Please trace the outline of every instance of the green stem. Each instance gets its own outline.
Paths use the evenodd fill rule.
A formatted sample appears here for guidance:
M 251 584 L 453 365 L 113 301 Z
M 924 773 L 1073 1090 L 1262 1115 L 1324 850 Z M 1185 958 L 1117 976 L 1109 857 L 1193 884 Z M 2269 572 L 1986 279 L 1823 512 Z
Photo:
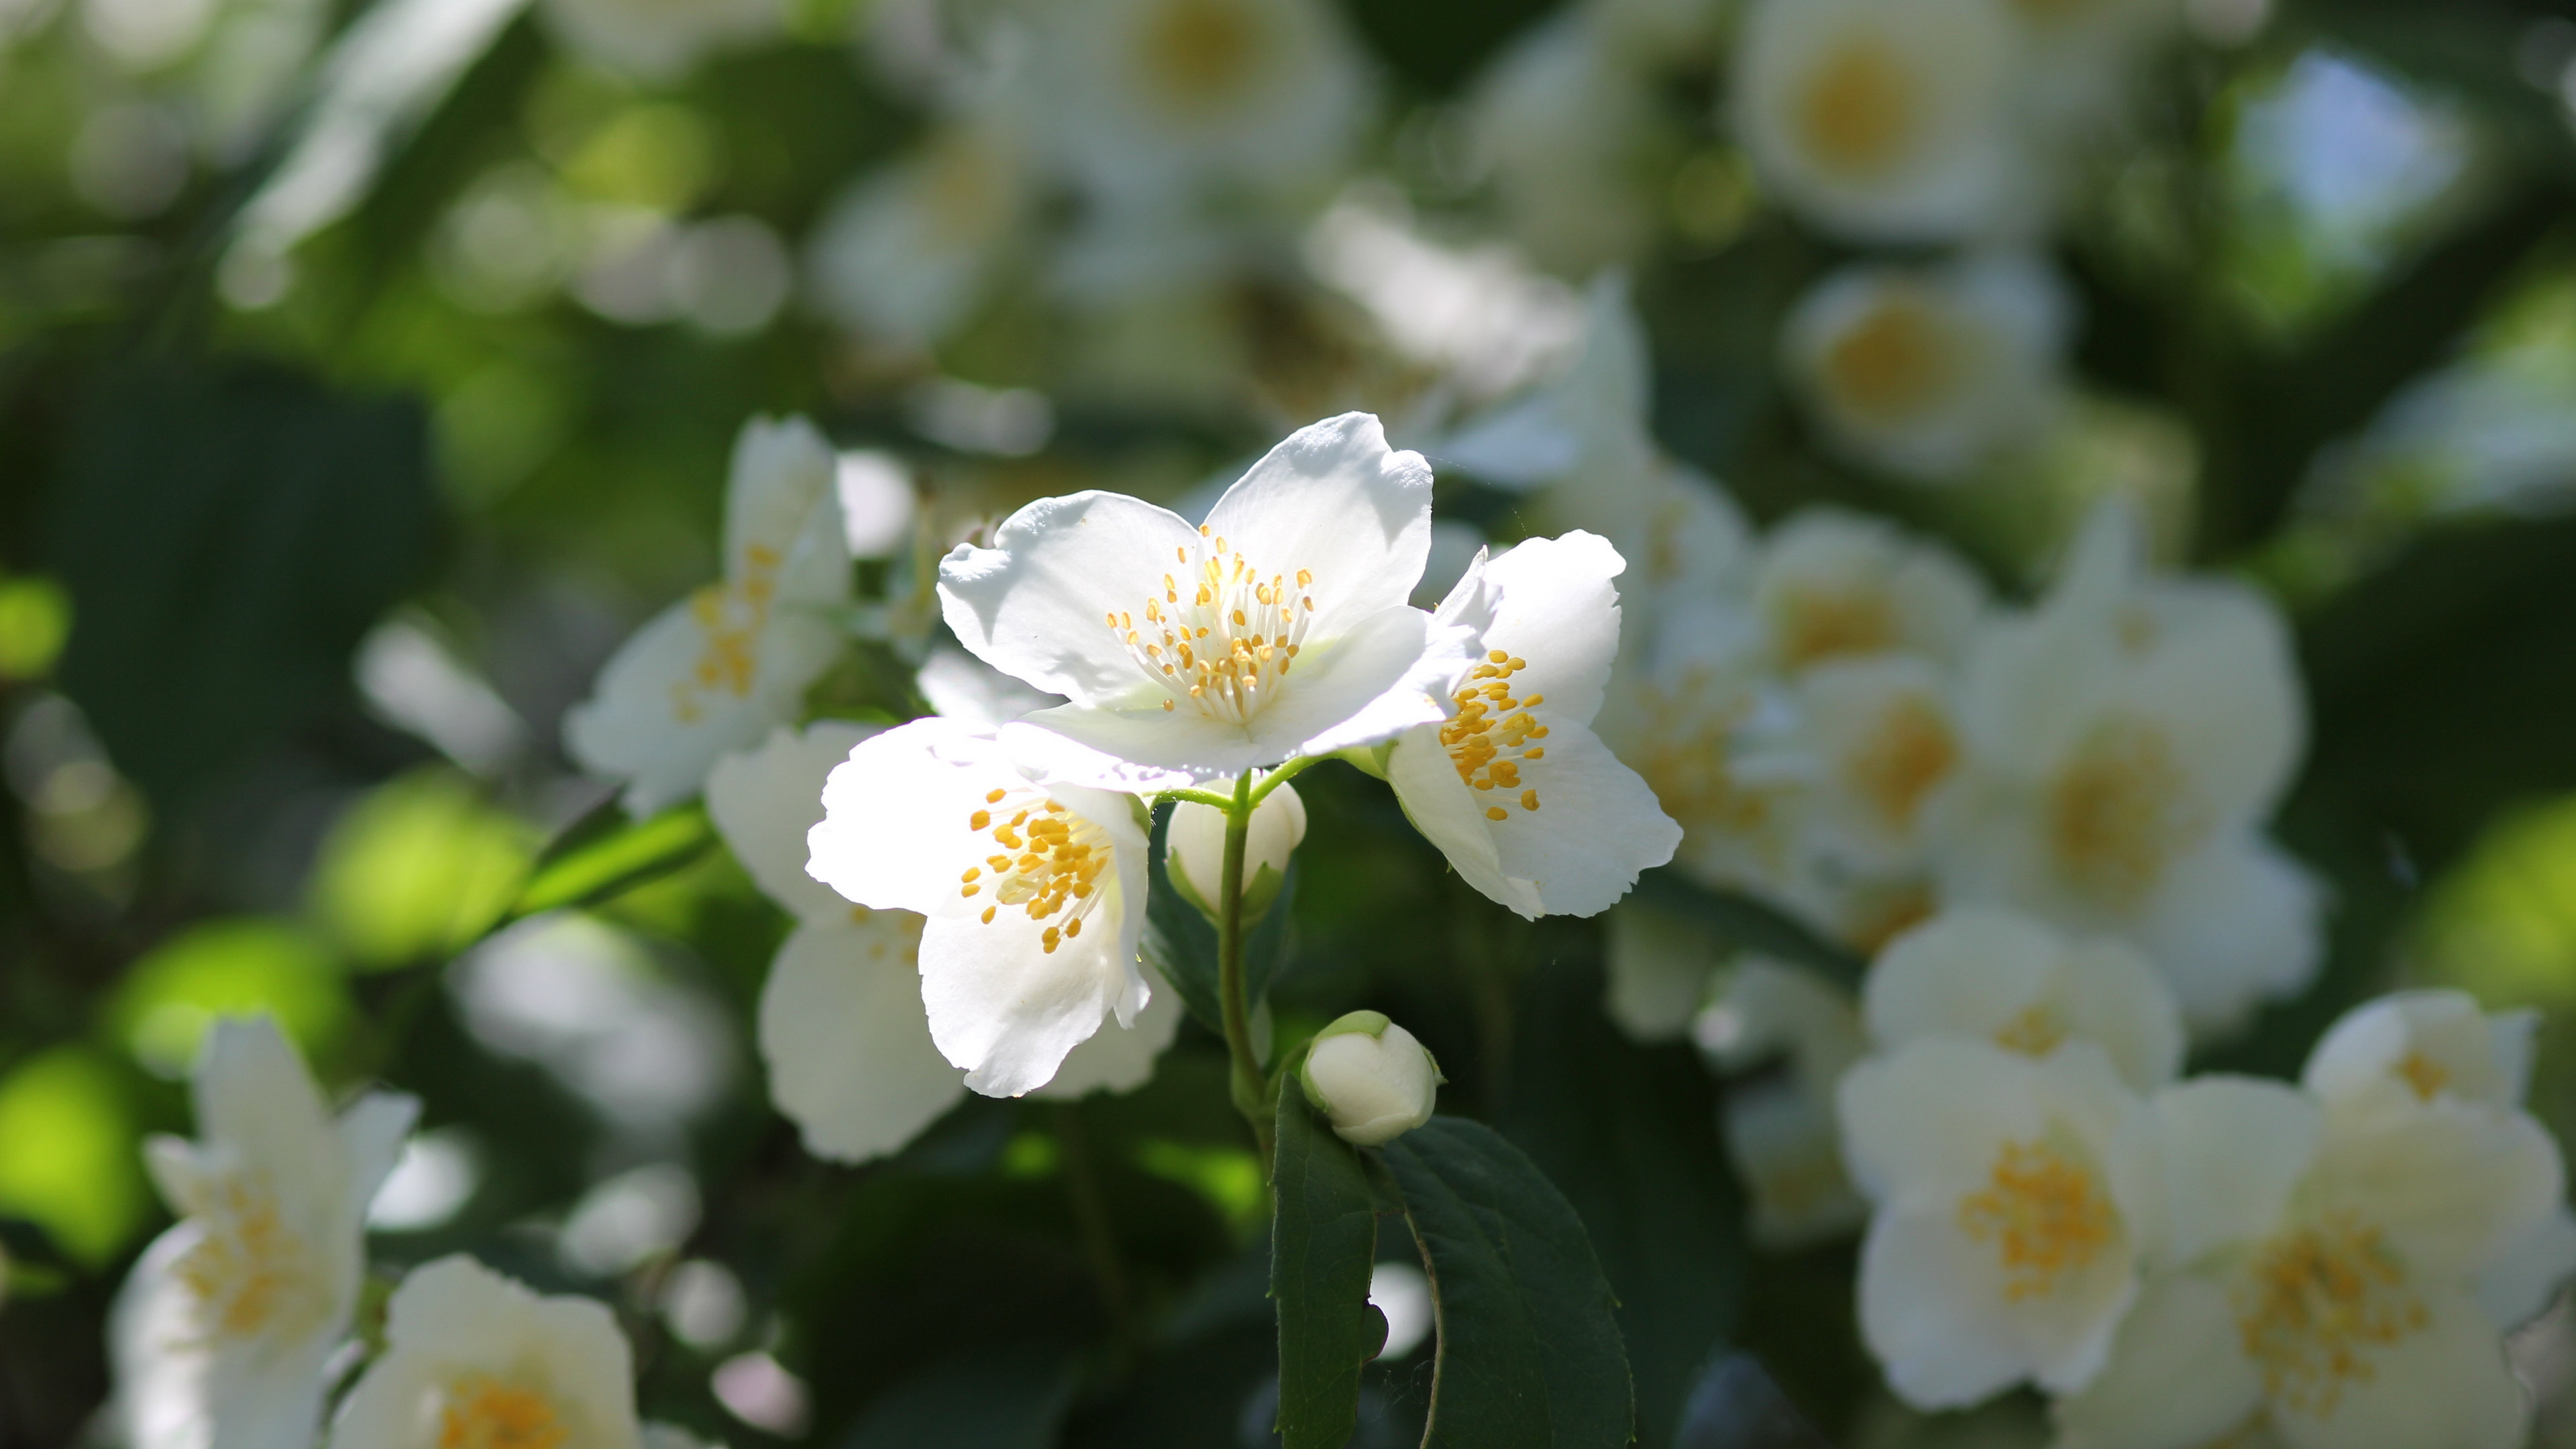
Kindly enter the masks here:
M 1314 763 L 1319 757 L 1302 756 L 1290 760 L 1265 776 L 1249 796 L 1249 808 L 1256 809 L 1275 790 Z
M 1191 788 L 1175 788 L 1157 792 L 1154 803 L 1179 802 L 1196 803 L 1231 812 L 1236 802 L 1236 796 Z
M 1231 1061 L 1231 1092 L 1234 1103 L 1252 1127 L 1267 1176 L 1273 1159 L 1274 1130 L 1265 1075 L 1253 1046 L 1243 960 L 1246 933 L 1243 918 L 1244 865 L 1248 828 L 1254 807 L 1253 782 L 1248 773 L 1237 780 L 1232 798 L 1227 804 L 1227 826 L 1219 889 L 1219 983 L 1225 1035 Z

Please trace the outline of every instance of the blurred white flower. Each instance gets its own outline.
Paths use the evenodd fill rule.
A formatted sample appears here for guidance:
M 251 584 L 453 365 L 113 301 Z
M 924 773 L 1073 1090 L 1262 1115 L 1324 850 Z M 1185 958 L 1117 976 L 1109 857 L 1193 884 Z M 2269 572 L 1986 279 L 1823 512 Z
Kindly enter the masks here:
M 1837 235 L 1860 241 L 1943 241 L 2012 233 L 2035 219 L 2036 179 L 2016 124 L 2024 39 L 2001 0 L 1755 0 L 1743 18 L 1734 53 L 1731 120 L 1765 187 L 1811 222 Z
M 827 817 L 823 799 L 827 779 L 860 742 L 881 733 L 876 728 L 820 721 L 799 734 L 781 729 L 758 750 L 726 757 L 709 776 L 707 800 L 714 823 L 761 889 L 800 922 L 775 955 L 758 1009 L 758 1039 L 779 1110 L 798 1123 L 808 1151 L 833 1160 L 859 1163 L 896 1151 L 955 1104 L 966 1092 L 964 1074 L 942 1055 L 930 1032 L 919 967 L 924 920 L 912 911 L 858 907 L 807 872 L 809 833 Z M 1099 1086 L 1122 1091 L 1142 1083 L 1177 1026 L 1178 1001 L 1161 992 L 1129 1027 L 1107 1026 L 1072 1051 L 1041 1095 L 1076 1096 Z
M 1720 1071 L 1741 1072 L 1781 1059 L 1784 1071 L 1729 1084 L 1721 1108 L 1729 1158 L 1752 1197 L 1751 1232 L 1756 1241 L 1772 1247 L 1792 1247 L 1839 1235 L 1861 1224 L 1869 1210 L 1847 1171 L 1836 1116 L 1836 1095 L 1843 1076 L 1870 1050 L 1859 1012 L 1851 998 L 1810 971 L 1759 957 L 1746 957 L 1723 974 L 1715 1000 L 1691 1024 L 1692 1039 Z
M 1375 417 L 1354 413 L 1305 428 L 1281 443 L 1228 490 L 1200 529 L 1162 508 L 1126 496 L 1092 491 L 1028 504 L 1000 526 L 989 549 L 962 544 L 942 563 L 940 593 L 949 625 L 966 647 L 1003 672 L 1072 700 L 1004 732 L 1040 727 L 1107 758 L 1077 767 L 1073 752 L 1043 740 L 1060 769 L 1088 768 L 1099 782 L 1143 788 L 1218 778 L 1385 739 L 1450 712 L 1439 692 L 1473 643 L 1461 629 L 1442 629 L 1406 602 L 1429 549 L 1430 470 L 1416 453 L 1389 451 Z
M 1637 773 L 1621 762 L 1589 727 L 1602 705 L 1619 642 L 1619 606 L 1613 581 L 1626 563 L 1604 539 L 1578 531 L 1556 539 L 1531 539 L 1471 569 L 1437 612 L 1439 623 L 1471 628 L 1483 657 L 1453 677 L 1453 719 L 1417 726 L 1399 738 L 1387 761 L 1387 776 L 1408 816 L 1470 885 L 1528 919 L 1548 914 L 1593 915 L 1607 909 L 1632 888 L 1640 871 L 1669 861 L 1682 833 Z
M 1965 664 L 1957 697 L 1967 776 L 1935 813 L 1931 859 L 1945 901 L 2005 903 L 2074 930 L 2122 935 L 2140 945 L 2172 983 L 2195 1032 L 2225 1030 L 2265 998 L 2290 995 L 2306 983 L 2320 959 L 2321 888 L 2260 832 L 2303 749 L 2305 713 L 2286 627 L 2276 606 L 2241 584 L 2146 577 L 2131 516 L 2108 504 L 2088 523 L 2062 576 L 2036 611 L 1988 625 Z
M 723 579 L 658 615 L 633 636 L 603 670 L 592 697 L 565 717 L 565 744 L 586 770 L 627 781 L 625 806 L 639 817 L 694 794 L 721 754 L 756 744 L 800 709 L 804 691 L 842 649 L 841 629 L 831 614 L 850 598 L 850 561 L 835 486 L 836 458 L 820 434 L 803 419 L 748 422 L 735 446 L 727 497 Z
M 1839 1114 L 1853 1173 L 1878 1204 L 1860 1258 L 1860 1306 L 1863 1334 L 1899 1396 L 1919 1408 L 1965 1407 L 2024 1380 L 2059 1394 L 2083 1387 L 2101 1370 L 2123 1316 L 2138 1293 L 2139 1259 L 2153 1229 L 2156 1186 L 2143 1106 L 2122 1084 L 2105 1053 L 2080 1043 L 2040 1060 L 1981 1041 L 1931 1038 L 1855 1066 L 1841 1084 Z
M 1705 1004 L 1725 958 L 1712 932 L 1696 919 L 1637 898 L 1622 899 L 1605 917 L 1605 1012 L 1624 1034 L 1641 1043 L 1677 1040 L 1686 1036 Z
M 542 0 L 539 7 L 560 41 L 596 64 L 642 79 L 664 81 L 678 78 L 711 52 L 761 41 L 780 33 L 787 15 L 787 0 Z
M 1960 478 L 2037 441 L 2062 409 L 2069 305 L 2062 286 L 2038 258 L 2018 252 L 1985 252 L 1934 265 L 1858 264 L 1831 275 L 1799 302 L 1782 329 L 1783 366 L 1832 442 L 1862 462 L 1908 478 L 1936 482 Z
M 1029 86 L 1047 123 L 1039 141 L 1070 176 L 1111 205 L 1157 204 L 1180 194 L 1214 193 L 1229 199 L 1263 200 L 1329 185 L 1367 112 L 1370 90 L 1357 49 L 1334 8 L 1317 0 L 1053 0 L 1033 8 Z
M 2061 1449 L 2203 1445 L 2257 1418 L 2294 1449 L 2413 1449 L 2430 1444 L 2506 1449 L 2523 1441 L 2525 1401 L 2504 1356 L 2499 1326 L 2477 1298 L 2481 1278 L 2563 1209 L 2564 1166 L 2550 1137 L 2520 1112 L 2426 1112 L 2379 1118 L 2336 1116 L 2287 1085 L 2211 1076 L 2166 1089 L 2150 1108 L 2163 1179 L 2161 1266 L 2122 1329 L 2107 1368 L 2085 1391 L 2056 1405 Z
M 2155 968 L 2133 948 L 2112 939 L 2073 940 L 2016 913 L 1985 908 L 1959 908 L 1942 914 L 1896 938 L 1878 958 L 1864 984 L 1863 1007 L 1872 1037 L 1883 1051 L 1933 1037 L 1980 1040 L 2034 1057 L 2046 1057 L 2075 1042 L 2101 1048 L 2132 1091 L 2149 1092 L 2172 1080 L 2182 1065 L 2185 1041 L 2179 1009 Z
M 452 1449 L 456 1446 L 580 1444 L 586 1449 L 639 1449 L 641 1431 L 635 1416 L 632 1353 L 609 1308 L 585 1297 L 543 1297 L 461 1254 L 413 1269 L 389 1300 L 385 1347 L 342 1401 L 332 1425 L 329 1449 Z
M 1806 744 L 1817 762 L 1812 817 L 1815 847 L 1854 869 L 1881 873 L 1911 872 L 1921 868 L 1924 820 L 1932 803 L 1956 777 L 1961 752 L 1945 672 L 1920 654 L 1888 653 L 1825 660 L 1796 680 L 1794 694 Z
M 145 1162 L 178 1223 L 149 1246 L 118 1295 L 109 1335 L 117 1379 L 116 1413 L 134 1449 L 193 1449 L 310 1444 L 319 1428 L 329 1361 L 349 1332 L 365 1271 L 363 1240 L 367 1207 L 393 1167 L 418 1109 L 414 1098 L 369 1093 L 335 1120 L 309 1072 L 271 1019 L 219 1021 L 210 1031 L 191 1086 L 200 1140 L 152 1137 Z
M 1334 1021 L 1317 1034 L 1297 1074 L 1308 1101 L 1328 1116 L 1334 1133 L 1357 1146 L 1379 1146 L 1429 1121 L 1434 1112 L 1437 1087 L 1444 1079 L 1430 1053 L 1410 1032 L 1375 1011 L 1353 1011 Z
M 988 118 L 967 118 L 935 130 L 915 154 L 861 177 L 826 210 L 811 239 L 807 274 L 816 300 L 833 319 L 884 341 L 915 347 L 934 345 L 968 317 L 1019 232 L 1034 199 L 1021 139 L 1012 125 Z
M 1095 1036 L 1107 1016 L 1135 1029 L 1151 994 L 1136 957 L 1145 909 L 1145 839 L 1134 796 L 1048 781 L 991 738 L 953 721 L 927 718 L 865 739 L 830 774 L 822 795 L 823 819 L 810 830 L 807 872 L 848 899 L 877 911 L 912 911 L 925 916 L 918 949 L 921 992 L 932 1040 L 972 1088 L 989 1096 L 1017 1096 L 1047 1084 L 1075 1047 Z
M 1478 80 L 1467 111 L 1478 161 L 1488 174 L 1511 235 L 1551 270 L 1577 276 L 1638 259 L 1653 242 L 1661 211 L 1652 165 L 1669 129 L 1657 111 L 1651 77 L 1596 15 L 1575 10 L 1528 30 Z
M 1827 660 L 1904 650 L 1947 664 L 1966 648 L 1986 605 L 1986 591 L 1976 575 L 1945 546 L 1909 537 L 1901 528 L 1880 518 L 1817 506 L 1791 516 L 1770 532 L 1751 568 L 1751 597 L 1772 665 L 1792 674 Z

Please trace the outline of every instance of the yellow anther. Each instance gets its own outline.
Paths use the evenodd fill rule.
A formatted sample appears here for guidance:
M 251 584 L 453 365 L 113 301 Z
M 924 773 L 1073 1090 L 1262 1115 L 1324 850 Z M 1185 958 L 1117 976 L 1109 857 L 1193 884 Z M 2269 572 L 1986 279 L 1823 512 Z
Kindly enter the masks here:
M 1520 802 L 1524 810 L 1535 812 L 1540 806 L 1536 789 L 1527 789 L 1520 795 Z
M 997 788 L 988 792 L 985 798 L 988 804 L 997 804 L 1005 798 L 1006 790 Z
M 1501 821 L 1508 819 L 1508 811 L 1501 807 L 1488 807 L 1485 813 L 1490 820 Z
M 980 832 L 990 827 L 992 817 L 989 810 L 979 810 L 970 815 L 970 830 Z

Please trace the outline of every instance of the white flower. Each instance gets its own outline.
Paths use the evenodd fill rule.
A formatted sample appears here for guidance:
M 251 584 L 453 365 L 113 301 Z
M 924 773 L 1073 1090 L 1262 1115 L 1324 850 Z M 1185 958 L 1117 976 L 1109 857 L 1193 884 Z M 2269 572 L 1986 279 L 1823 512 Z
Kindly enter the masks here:
M 2301 752 L 2306 722 L 2287 633 L 2276 606 L 2239 584 L 2143 578 L 2128 514 L 2108 506 L 2088 526 L 2064 575 L 2036 612 L 1989 626 L 1965 663 L 1957 697 L 1967 776 L 1935 815 L 1931 859 L 1947 901 L 2005 903 L 2074 930 L 2122 935 L 2140 945 L 2172 982 L 2194 1031 L 2225 1030 L 2265 997 L 2286 996 L 2305 984 L 2319 960 L 2320 888 L 2259 832 Z
M 2211 1077 L 2166 1089 L 2151 1108 L 2164 1185 L 2162 1267 L 2123 1328 L 2108 1367 L 2087 1390 L 2057 1404 L 2060 1449 L 2183 1449 L 2204 1444 L 2258 1418 L 2290 1449 L 2506 1449 L 2522 1441 L 2523 1398 L 2503 1355 L 2499 1328 L 2477 1300 L 2481 1276 L 2558 1211 L 2565 1175 L 2555 1143 L 2520 1112 L 2420 1112 L 2380 1118 L 2337 1116 L 2282 1084 Z
M 798 1123 L 809 1151 L 837 1161 L 864 1162 L 900 1149 L 966 1093 L 964 1074 L 942 1056 L 931 1035 L 918 967 L 924 920 L 912 911 L 859 907 L 807 873 L 809 833 L 826 818 L 823 796 L 829 774 L 878 729 L 823 721 L 798 734 L 782 729 L 758 750 L 722 760 L 708 781 L 709 814 L 760 888 L 800 921 L 775 957 L 759 1004 L 758 1037 L 779 1109 Z M 1129 1027 L 1107 1026 L 1075 1048 L 1036 1096 L 1071 1099 L 1101 1088 L 1122 1092 L 1144 1083 L 1177 1027 L 1181 1006 L 1173 993 L 1156 993 Z
M 1879 1204 L 1861 1252 L 1860 1303 L 1863 1334 L 1899 1397 L 1921 1408 L 1966 1407 L 2025 1379 L 2055 1393 L 2078 1389 L 2101 1370 L 2122 1317 L 2138 1293 L 2138 1258 L 2153 1225 L 2155 1187 L 2141 1104 L 2124 1088 L 2105 1054 L 2081 1043 L 2040 1060 L 1981 1041 L 1924 1039 L 1854 1067 L 1841 1086 L 1839 1113 L 1853 1173 Z
M 2488 1015 L 2464 992 L 2430 989 L 2381 997 L 2347 1013 L 2315 1045 L 2303 1071 L 2303 1086 L 2331 1110 L 2374 1114 L 2403 1113 L 2447 1101 L 2511 1110 L 2521 1106 L 2528 1085 L 2538 1014 L 2527 1010 Z
M 628 781 L 624 799 L 630 813 L 642 816 L 696 793 L 716 759 L 730 750 L 751 747 L 798 712 L 805 691 L 842 649 L 841 631 L 830 615 L 850 597 L 850 563 L 835 489 L 836 457 L 810 423 L 756 419 L 745 426 L 734 449 L 726 510 L 723 579 L 664 611 L 631 637 L 604 669 L 592 697 L 565 718 L 566 746 L 587 770 Z
M 1613 581 L 1626 564 L 1599 536 L 1577 532 L 1555 539 L 1531 539 L 1473 568 L 1442 605 L 1437 618 L 1474 629 L 1484 656 L 1453 685 L 1457 715 L 1446 723 L 1420 725 L 1401 737 L 1387 760 L 1387 776 L 1409 817 L 1472 886 L 1528 919 L 1548 914 L 1594 915 L 1608 908 L 1632 888 L 1640 871 L 1668 862 L 1683 832 L 1657 805 L 1653 791 L 1592 732 L 1618 648 L 1619 610 Z
M 1783 366 L 1832 440 L 1852 456 L 1892 473 L 1929 482 L 1959 478 L 2036 441 L 2062 408 L 2069 306 L 2062 286 L 2041 261 L 2025 253 L 1979 253 L 1931 266 L 1861 263 L 1831 275 L 1800 301 L 1783 327 Z
M 993 1096 L 1016 1096 L 1046 1085 L 1076 1046 L 1093 1037 L 1108 1016 L 1133 1029 L 1151 994 L 1136 957 L 1146 901 L 1145 840 L 1134 796 L 1048 780 L 1026 767 L 1002 744 L 954 721 L 927 718 L 863 740 L 830 775 L 822 795 L 823 820 L 810 830 L 808 872 L 850 900 L 873 909 L 914 911 L 926 917 L 919 946 L 921 990 L 933 1041 L 974 1090 Z
M 1613 677 L 1614 700 L 1600 720 L 1601 733 L 1620 759 L 1637 772 L 1684 834 L 1674 856 L 1682 869 L 1704 884 L 1784 894 L 1805 868 L 1813 770 L 1800 752 L 1783 744 L 1795 718 L 1763 663 L 1760 637 L 1751 612 L 1739 604 L 1705 600 L 1668 611 L 1634 659 Z
M 1034 199 L 1020 140 L 1009 125 L 990 119 L 966 119 L 934 131 L 917 153 L 859 179 L 826 210 L 814 233 L 808 267 L 816 298 L 833 318 L 873 337 L 922 348 L 942 340 L 982 299 L 979 294 L 1016 235 Z
M 606 1305 L 581 1297 L 543 1297 L 459 1254 L 413 1269 L 389 1300 L 385 1348 L 343 1400 L 333 1423 L 329 1449 L 455 1449 L 459 1446 L 578 1445 L 585 1449 L 639 1449 L 641 1434 L 634 1407 L 633 1368 L 629 1346 Z
M 1655 906 L 1642 899 L 1625 899 L 1606 915 L 1605 965 L 1606 973 L 1605 1013 L 1632 1040 L 1649 1043 L 1683 1039 L 1705 1004 L 1723 962 L 1721 950 L 1704 925 L 1693 918 Z
M 1144 770 L 1110 778 L 1137 787 L 1234 776 L 1291 759 L 1376 742 L 1450 713 L 1436 691 L 1471 644 L 1460 630 L 1434 631 L 1430 618 L 1406 602 L 1428 554 L 1431 470 L 1416 453 L 1390 451 L 1373 416 L 1350 414 L 1302 429 L 1272 450 L 1224 494 L 1200 529 L 1159 507 L 1117 494 L 1089 492 L 1029 504 L 999 526 L 992 549 L 961 545 L 942 563 L 940 593 L 950 627 L 970 650 L 1002 671 L 1072 702 L 1029 717 L 1029 723 Z
M 1980 1040 L 2040 1058 L 2070 1043 L 2089 1043 L 2105 1051 L 2129 1088 L 2144 1093 L 2170 1082 L 2180 1068 L 2186 1043 L 2178 1006 L 2155 968 L 2131 947 L 2113 939 L 2070 940 L 2045 926 L 2006 910 L 1954 908 L 1896 938 L 1876 961 L 1864 985 L 1863 1002 L 1872 1037 L 1883 1050 L 1934 1037 Z
M 787 7 L 783 0 L 544 0 L 541 9 L 563 43 L 603 66 L 645 79 L 666 80 L 681 75 L 709 51 L 766 38 L 780 31 Z
M 1242 863 L 1245 921 L 1258 919 L 1282 886 L 1293 853 L 1304 838 L 1307 820 L 1302 800 L 1285 781 L 1271 788 L 1248 822 Z M 1229 816 L 1215 807 L 1188 800 L 1175 805 L 1166 836 L 1166 864 L 1173 885 L 1192 903 L 1214 918 L 1221 910 L 1223 865 Z M 1232 795 L 1231 783 L 1221 783 L 1214 793 Z
M 1854 869 L 1889 874 L 1916 871 L 1922 863 L 1924 821 L 1938 795 L 1956 779 L 1961 752 L 1945 671 L 1919 654 L 1893 653 L 1827 660 L 1803 674 L 1794 688 L 1804 743 L 1815 759 L 1814 825 L 1817 847 Z
M 2012 230 L 2031 219 L 2033 182 L 2015 127 L 2022 38 L 1999 0 L 1756 0 L 1743 19 L 1734 54 L 1732 123 L 1765 186 L 1808 219 L 1835 234 L 1863 241 L 1940 241 Z
M 1658 116 L 1651 80 L 1599 20 L 1578 10 L 1541 24 L 1513 42 L 1476 82 L 1468 113 L 1477 155 L 1490 175 L 1510 233 L 1544 265 L 1575 277 L 1637 258 L 1651 246 L 1661 217 L 1652 176 L 1653 153 L 1671 128 Z
M 1902 650 L 1944 662 L 1955 659 L 1968 643 L 1986 607 L 1986 591 L 1973 572 L 1946 547 L 1910 538 L 1897 526 L 1877 518 L 1829 508 L 1809 508 L 1785 520 L 1768 536 L 1751 568 L 1751 596 L 1772 664 L 1793 673 L 1830 659 Z
M 1221 188 L 1272 193 L 1326 183 L 1338 167 L 1367 109 L 1367 87 L 1355 47 L 1332 8 L 1315 0 L 1057 0 L 1037 8 L 1030 82 L 1048 124 L 1042 137 L 1071 175 L 1115 203 L 1155 203 L 1177 192 Z
M 1438 1085 L 1443 1079 L 1431 1055 L 1410 1032 L 1374 1011 L 1357 1011 L 1337 1019 L 1316 1036 L 1299 1071 L 1300 1085 L 1311 1103 L 1328 1116 L 1335 1134 L 1359 1146 L 1379 1146 L 1431 1120 Z
M 1711 1063 L 1724 1072 L 1744 1072 L 1785 1057 L 1784 1073 L 1730 1083 L 1723 1100 L 1723 1123 L 1729 1159 L 1752 1198 L 1751 1236 L 1768 1247 L 1793 1247 L 1840 1235 L 1864 1221 L 1868 1209 L 1846 1170 L 1835 1106 L 1839 1082 L 1870 1046 L 1852 999 L 1810 971 L 1759 957 L 1745 958 L 1724 974 L 1715 999 L 1691 1025 L 1692 1035 Z M 1613 922 L 1637 909 L 1624 904 Z
M 156 1137 L 147 1142 L 146 1165 L 179 1222 L 150 1246 L 119 1294 L 110 1333 L 117 1378 L 117 1414 L 134 1449 L 227 1449 L 309 1445 L 317 1432 L 326 1386 L 326 1364 L 346 1339 L 364 1276 L 364 1220 L 367 1207 L 391 1171 L 418 1109 L 412 1098 L 380 1093 L 366 1095 L 335 1120 L 301 1060 L 269 1019 L 218 1021 L 210 1032 L 191 1086 L 200 1141 Z

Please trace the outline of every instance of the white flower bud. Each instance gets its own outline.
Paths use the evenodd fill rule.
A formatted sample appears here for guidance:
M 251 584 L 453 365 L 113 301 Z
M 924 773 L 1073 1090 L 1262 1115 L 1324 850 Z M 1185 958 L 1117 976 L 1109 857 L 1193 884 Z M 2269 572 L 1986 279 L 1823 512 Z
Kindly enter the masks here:
M 1433 1114 L 1437 1085 L 1444 1080 L 1432 1056 L 1413 1035 L 1375 1011 L 1350 1012 L 1324 1029 L 1313 1042 L 1298 1076 L 1309 1102 L 1327 1115 L 1336 1134 L 1357 1146 L 1378 1146 L 1427 1122 Z
M 1306 832 L 1306 812 L 1292 785 L 1283 783 L 1274 788 L 1255 810 L 1246 833 L 1244 862 L 1244 920 L 1258 920 L 1283 886 L 1290 859 Z M 1186 801 L 1175 806 L 1166 842 L 1166 867 L 1176 888 L 1212 920 L 1219 914 L 1227 816 L 1217 807 Z M 1233 782 L 1218 782 L 1210 787 L 1220 793 L 1231 794 Z

